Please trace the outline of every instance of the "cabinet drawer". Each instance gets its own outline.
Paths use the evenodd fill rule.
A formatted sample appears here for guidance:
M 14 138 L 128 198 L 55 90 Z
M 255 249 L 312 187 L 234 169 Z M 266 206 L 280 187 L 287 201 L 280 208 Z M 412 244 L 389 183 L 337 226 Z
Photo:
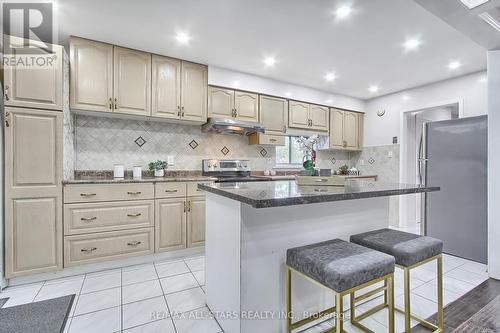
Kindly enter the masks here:
M 97 232 L 127 229 L 145 227 L 154 227 L 154 200 L 145 200 L 143 201 L 136 201 L 96 203 L 68 204 L 64 204 L 64 235 L 72 235 Z
M 187 183 L 187 196 L 205 196 L 205 192 L 202 190 L 198 189 L 198 184 L 205 184 L 209 185 L 214 183 L 212 181 L 208 181 L 206 182 L 197 182 Z
M 136 255 L 140 255 L 149 254 L 154 252 L 154 228 L 143 228 L 139 229 L 111 232 L 106 232 L 95 234 L 72 236 L 66 236 L 64 239 L 64 265 L 66 267 L 112 259 L 116 259 Z
M 284 146 L 285 144 L 285 136 L 278 135 L 266 134 L 257 133 L 249 136 L 249 144 L 252 145 L 261 145 L 280 146 Z
M 117 184 L 95 185 L 75 185 L 65 186 L 64 191 L 64 202 L 67 203 L 94 202 L 127 200 L 150 199 L 154 199 L 154 186 L 152 183 L 142 184 L 137 184 L 132 183 L 128 184 Z
M 186 183 L 182 182 L 167 182 L 163 183 L 156 183 L 155 186 L 155 195 L 156 199 L 163 198 L 185 197 L 186 195 Z

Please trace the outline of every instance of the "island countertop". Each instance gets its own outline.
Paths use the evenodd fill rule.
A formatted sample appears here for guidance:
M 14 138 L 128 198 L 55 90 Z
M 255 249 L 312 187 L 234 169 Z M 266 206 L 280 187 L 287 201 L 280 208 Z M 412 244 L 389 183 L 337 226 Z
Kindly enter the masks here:
M 400 195 L 438 191 L 440 187 L 427 187 L 419 185 L 404 184 L 398 183 L 388 183 L 375 181 L 354 180 L 347 181 L 345 186 L 300 186 L 294 181 L 277 181 L 234 183 L 204 184 L 199 184 L 198 188 L 205 191 L 226 197 L 249 205 L 255 208 L 264 208 L 297 205 L 337 201 L 370 198 L 375 197 Z

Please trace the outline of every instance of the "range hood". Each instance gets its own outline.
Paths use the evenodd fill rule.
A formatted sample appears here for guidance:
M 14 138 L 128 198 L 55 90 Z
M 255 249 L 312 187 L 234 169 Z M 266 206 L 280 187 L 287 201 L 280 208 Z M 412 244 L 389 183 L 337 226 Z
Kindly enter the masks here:
M 265 128 L 262 124 L 253 122 L 248 122 L 231 119 L 223 118 L 208 118 L 207 123 L 202 126 L 202 132 L 215 132 L 220 134 L 235 135 L 249 135 L 255 133 L 265 133 Z

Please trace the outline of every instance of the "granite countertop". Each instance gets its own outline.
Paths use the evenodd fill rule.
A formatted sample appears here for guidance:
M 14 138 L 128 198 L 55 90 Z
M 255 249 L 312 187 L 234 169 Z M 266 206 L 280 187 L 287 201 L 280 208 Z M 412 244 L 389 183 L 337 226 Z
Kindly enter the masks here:
M 197 176 L 177 176 L 155 177 L 143 177 L 138 179 L 127 177 L 120 179 L 109 177 L 87 176 L 82 176 L 80 177 L 75 177 L 71 179 L 63 180 L 63 185 L 80 184 L 108 184 L 131 183 L 146 183 L 169 182 L 201 182 L 214 181 L 217 179 L 213 177 Z
M 209 185 L 201 184 L 197 185 L 200 189 L 248 204 L 255 208 L 263 208 L 317 203 L 368 198 L 386 196 L 391 196 L 426 192 L 439 191 L 440 187 L 425 187 L 417 185 L 394 183 L 387 183 L 374 181 L 362 180 L 355 180 L 347 181 L 345 187 L 333 186 L 298 186 L 295 181 L 278 181 L 238 183 L 226 183 Z

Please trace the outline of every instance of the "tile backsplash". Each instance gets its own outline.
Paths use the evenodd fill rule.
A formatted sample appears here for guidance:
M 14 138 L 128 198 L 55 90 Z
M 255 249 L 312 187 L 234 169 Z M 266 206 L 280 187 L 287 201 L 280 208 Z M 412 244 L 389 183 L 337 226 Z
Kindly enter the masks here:
M 114 164 L 123 164 L 127 170 L 138 164 L 146 169 L 149 162 L 159 159 L 166 160 L 168 155 L 172 155 L 174 159 L 174 165 L 168 168 L 174 170 L 201 170 L 201 160 L 206 158 L 249 159 L 253 170 L 263 170 L 273 168 L 275 160 L 275 149 L 271 147 L 250 146 L 246 137 L 222 135 L 211 133 L 202 133 L 200 126 L 177 124 L 162 122 L 99 117 L 84 115 L 75 115 L 75 170 L 112 170 Z

